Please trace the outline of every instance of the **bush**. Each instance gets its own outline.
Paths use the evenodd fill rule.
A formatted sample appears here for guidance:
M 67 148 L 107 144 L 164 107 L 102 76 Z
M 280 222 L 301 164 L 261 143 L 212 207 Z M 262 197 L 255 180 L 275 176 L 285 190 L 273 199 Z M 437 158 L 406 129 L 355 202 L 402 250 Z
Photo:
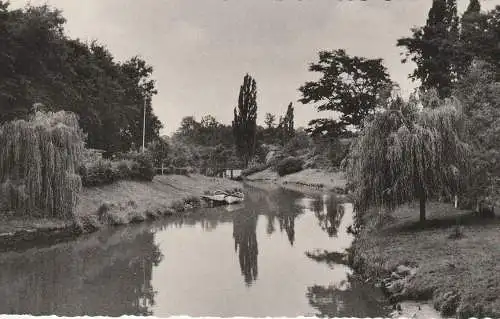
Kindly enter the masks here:
M 79 173 L 81 177 L 83 186 L 88 187 L 104 185 L 110 184 L 114 182 L 120 178 L 119 173 L 113 169 L 112 162 L 108 160 L 99 159 L 97 162 L 86 164 L 88 165 L 82 165 L 79 170 Z
M 311 147 L 312 143 L 311 139 L 306 133 L 302 132 L 301 133 L 297 133 L 294 137 L 289 140 L 284 147 L 284 153 L 294 156 L 298 155 L 300 153 L 307 153 Z
M 79 170 L 82 181 L 82 185 L 86 187 L 93 187 L 111 184 L 119 180 L 126 180 L 130 179 L 134 180 L 151 181 L 155 174 L 152 161 L 147 154 L 139 153 L 133 152 L 135 153 L 128 153 L 121 156 L 122 159 L 116 162 L 113 162 L 109 160 L 100 159 L 95 162 L 82 165 Z
M 302 170 L 303 164 L 304 164 L 303 160 L 293 157 L 289 157 L 279 162 L 277 166 L 277 171 L 280 177 L 281 176 L 282 176 L 294 173 Z
M 190 196 L 184 199 L 184 206 L 188 205 L 193 208 L 197 208 L 201 207 L 201 201 L 199 197 L 195 196 Z
M 172 202 L 171 207 L 175 212 L 180 213 L 185 211 L 185 206 L 184 201 L 178 200 L 176 200 Z
M 134 160 L 131 169 L 131 176 L 133 179 L 145 181 L 152 181 L 155 175 L 155 171 L 152 160 L 149 154 L 145 153 L 140 153 L 135 152 L 127 154 L 129 159 Z
M 116 169 L 118 173 L 120 179 L 127 179 L 131 178 L 132 174 L 131 167 L 133 163 L 132 161 L 126 160 L 121 160 L 117 162 Z

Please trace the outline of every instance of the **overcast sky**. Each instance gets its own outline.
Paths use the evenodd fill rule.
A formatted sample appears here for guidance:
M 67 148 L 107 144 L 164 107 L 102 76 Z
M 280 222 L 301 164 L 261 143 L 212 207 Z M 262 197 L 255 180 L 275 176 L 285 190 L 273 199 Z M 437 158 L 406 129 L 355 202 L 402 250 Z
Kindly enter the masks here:
M 319 50 L 346 49 L 349 54 L 373 58 L 382 58 L 393 80 L 399 83 L 405 95 L 416 86 L 407 79 L 414 65 L 400 63 L 400 49 L 395 46 L 397 39 L 410 34 L 410 27 L 424 25 L 431 4 L 431 0 L 394 0 L 389 2 L 378 0 L 182 0 L 30 0 L 33 5 L 46 3 L 61 9 L 67 20 L 66 31 L 69 36 L 86 40 L 96 39 L 107 47 L 118 60 L 122 61 L 138 54 L 154 67 L 154 75 L 159 93 L 153 99 L 154 111 L 165 126 L 163 133 L 168 135 L 175 130 L 184 116 L 195 115 L 198 120 L 204 115 L 211 114 L 224 123 L 230 124 L 244 74 L 248 72 L 257 80 L 259 120 L 261 124 L 267 111 L 281 116 L 290 101 L 294 102 L 296 126 L 306 126 L 308 121 L 319 116 L 328 117 L 327 113 L 318 115 L 312 106 L 300 104 L 298 88 L 305 82 L 317 76 L 307 70 L 309 63 L 315 61 Z M 483 9 L 490 9 L 500 4 L 500 0 L 481 0 Z M 11 0 L 12 7 L 21 7 L 29 1 Z M 460 13 L 466 8 L 469 0 L 458 0 Z

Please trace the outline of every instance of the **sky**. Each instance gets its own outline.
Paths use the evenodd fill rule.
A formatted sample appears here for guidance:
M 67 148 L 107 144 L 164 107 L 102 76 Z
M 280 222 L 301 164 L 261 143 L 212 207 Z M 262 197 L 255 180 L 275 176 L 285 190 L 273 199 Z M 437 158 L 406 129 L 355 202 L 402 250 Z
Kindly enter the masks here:
M 395 46 L 397 39 L 411 34 L 410 28 L 425 24 L 432 0 L 351 0 L 114 0 L 11 0 L 11 6 L 18 9 L 29 2 L 33 5 L 48 4 L 62 10 L 67 21 L 65 29 L 68 36 L 90 41 L 94 39 L 108 48 L 118 61 L 124 61 L 136 55 L 142 56 L 153 68 L 153 77 L 156 81 L 158 93 L 153 99 L 153 110 L 165 127 L 161 134 L 170 134 L 177 129 L 183 117 L 193 115 L 199 120 L 209 113 L 222 123 L 230 124 L 244 75 L 249 72 L 257 82 L 258 123 L 263 124 L 265 113 L 270 112 L 279 116 L 285 114 L 288 103 L 293 102 L 295 107 L 295 125 L 305 127 L 311 119 L 332 116 L 327 112 L 318 113 L 312 105 L 303 105 L 297 101 L 300 97 L 299 87 L 307 81 L 316 79 L 319 75 L 308 71 L 308 65 L 317 60 L 317 53 L 321 50 L 345 49 L 348 54 L 372 58 L 382 58 L 392 79 L 400 85 L 403 95 L 408 95 L 416 85 L 407 78 L 415 65 L 401 63 L 402 49 Z M 500 0 L 480 0 L 484 11 L 500 4 Z M 469 0 L 458 0 L 459 12 L 464 12 Z

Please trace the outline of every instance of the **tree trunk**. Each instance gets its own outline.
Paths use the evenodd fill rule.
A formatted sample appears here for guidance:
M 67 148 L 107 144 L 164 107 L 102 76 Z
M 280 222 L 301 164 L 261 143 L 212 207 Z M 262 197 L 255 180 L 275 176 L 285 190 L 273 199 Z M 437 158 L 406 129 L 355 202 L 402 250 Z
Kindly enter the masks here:
M 425 194 L 421 194 L 419 199 L 420 207 L 420 222 L 425 222 L 426 218 L 426 198 Z

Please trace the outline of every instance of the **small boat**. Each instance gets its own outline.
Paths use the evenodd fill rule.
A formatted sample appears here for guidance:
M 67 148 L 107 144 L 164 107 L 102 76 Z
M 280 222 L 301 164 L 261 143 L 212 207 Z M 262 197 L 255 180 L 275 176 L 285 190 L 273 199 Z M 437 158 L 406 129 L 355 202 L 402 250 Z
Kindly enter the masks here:
M 231 192 L 231 193 L 223 191 L 217 191 L 212 195 L 203 195 L 202 198 L 203 199 L 209 202 L 214 205 L 217 204 L 234 204 L 242 202 L 244 199 L 244 194 L 241 192 Z

